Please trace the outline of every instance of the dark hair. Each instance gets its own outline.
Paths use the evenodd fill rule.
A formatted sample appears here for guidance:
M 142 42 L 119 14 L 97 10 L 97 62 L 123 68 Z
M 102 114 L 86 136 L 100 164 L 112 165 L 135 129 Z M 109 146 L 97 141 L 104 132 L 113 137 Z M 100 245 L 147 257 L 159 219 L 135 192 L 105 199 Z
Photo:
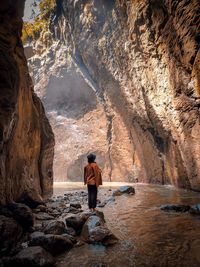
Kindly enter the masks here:
M 96 156 L 97 155 L 90 153 L 92 154 L 87 155 L 88 163 L 91 163 L 95 162 Z

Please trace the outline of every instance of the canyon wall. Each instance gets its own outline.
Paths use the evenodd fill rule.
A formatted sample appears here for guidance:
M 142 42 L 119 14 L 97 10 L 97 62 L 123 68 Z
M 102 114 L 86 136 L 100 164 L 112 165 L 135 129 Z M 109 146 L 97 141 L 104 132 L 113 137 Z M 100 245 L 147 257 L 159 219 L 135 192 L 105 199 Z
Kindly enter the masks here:
M 44 197 L 51 195 L 52 191 L 53 177 L 52 164 L 53 158 L 54 136 L 50 125 L 46 117 L 43 106 L 40 100 L 34 93 L 31 79 L 28 72 L 27 63 L 24 53 L 23 46 L 21 41 L 22 19 L 24 7 L 24 1 L 18 0 L 8 0 L 0 2 L 0 48 L 1 52 L 0 67 L 0 162 L 0 178 L 1 182 L 0 189 L 0 204 L 4 204 L 13 200 L 17 200 L 22 196 L 28 196 L 39 201 Z
M 200 23 L 199 10 L 199 0 L 162 0 L 158 1 L 152 0 L 140 0 L 134 1 L 118 0 L 114 1 L 100 0 L 57 0 L 59 19 L 64 21 L 62 27 L 65 43 L 72 58 L 85 75 L 86 79 L 92 83 L 97 93 L 103 100 L 106 107 L 107 117 L 110 121 L 109 152 L 118 168 L 131 168 L 132 176 L 139 181 L 166 184 L 173 184 L 177 186 L 200 190 L 200 133 L 199 118 L 200 96 L 200 78 L 199 27 Z M 125 151 L 129 149 L 128 155 L 120 154 L 120 147 L 115 146 L 116 135 L 122 146 L 129 143 Z
M 55 181 L 83 181 L 83 172 L 85 164 L 87 164 L 87 154 L 93 151 L 97 156 L 97 160 L 103 172 L 104 180 L 121 181 L 133 179 L 132 170 L 132 150 L 127 131 L 122 119 L 116 113 L 115 123 L 113 123 L 113 115 L 109 105 L 102 94 L 98 94 L 96 86 L 93 82 L 84 67 L 80 67 L 74 59 L 69 53 L 69 49 L 61 35 L 62 27 L 54 26 L 59 38 L 54 37 L 50 45 L 48 46 L 39 40 L 24 48 L 28 59 L 29 71 L 34 80 L 35 87 L 35 91 L 42 101 L 55 134 L 54 177 Z M 115 157 L 111 148 L 114 141 L 115 143 L 115 151 L 119 150 Z M 120 158 L 123 165 L 118 165 Z M 123 143 L 120 141 L 123 134 Z M 31 48 L 34 49 L 30 54 Z

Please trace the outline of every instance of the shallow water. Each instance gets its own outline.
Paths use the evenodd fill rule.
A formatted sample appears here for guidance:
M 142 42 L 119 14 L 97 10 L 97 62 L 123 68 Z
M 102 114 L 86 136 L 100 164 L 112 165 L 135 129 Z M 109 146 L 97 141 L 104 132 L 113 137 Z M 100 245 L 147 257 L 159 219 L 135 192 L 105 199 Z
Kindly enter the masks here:
M 200 193 L 190 192 L 183 190 L 179 190 L 172 187 L 151 185 L 146 185 L 136 184 L 134 186 L 136 190 L 136 194 L 132 196 L 122 196 L 116 197 L 116 202 L 107 205 L 102 209 L 105 215 L 106 221 L 109 228 L 119 239 L 118 244 L 108 248 L 96 245 L 86 245 L 76 248 L 61 256 L 58 260 L 58 267 L 70 266 L 73 267 L 82 267 L 86 266 L 93 267 L 103 267 L 134 266 L 163 267 L 172 266 L 195 267 L 200 266 L 200 216 L 192 216 L 188 213 L 182 213 L 164 212 L 160 210 L 160 206 L 167 203 L 174 204 L 193 204 L 200 203 Z M 104 188 L 99 195 L 103 194 L 107 189 Z M 65 190 L 62 186 L 62 194 Z M 57 187 L 57 193 L 61 191 Z

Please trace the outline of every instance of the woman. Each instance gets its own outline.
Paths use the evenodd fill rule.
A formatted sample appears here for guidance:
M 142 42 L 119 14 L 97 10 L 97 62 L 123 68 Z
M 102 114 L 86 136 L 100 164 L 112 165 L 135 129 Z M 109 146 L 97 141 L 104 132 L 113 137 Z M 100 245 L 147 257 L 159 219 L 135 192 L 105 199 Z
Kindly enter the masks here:
M 88 161 L 88 165 L 85 166 L 84 171 L 84 182 L 85 186 L 87 183 L 88 193 L 88 203 L 89 209 L 93 212 L 94 212 L 96 207 L 97 201 L 97 192 L 99 185 L 102 185 L 102 181 L 101 172 L 100 168 L 98 166 L 95 161 L 96 157 L 97 156 L 93 154 L 89 154 L 87 157 Z

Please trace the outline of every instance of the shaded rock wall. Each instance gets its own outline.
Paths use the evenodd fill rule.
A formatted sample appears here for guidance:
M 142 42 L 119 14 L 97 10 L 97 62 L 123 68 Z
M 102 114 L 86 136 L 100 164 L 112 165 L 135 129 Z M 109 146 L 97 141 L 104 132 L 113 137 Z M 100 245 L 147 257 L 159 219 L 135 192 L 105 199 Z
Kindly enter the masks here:
M 55 181 L 83 181 L 83 172 L 85 164 L 87 164 L 87 159 L 86 155 L 90 152 L 95 152 L 97 155 L 97 161 L 103 171 L 104 180 L 118 180 L 130 179 L 132 172 L 132 162 L 128 163 L 128 159 L 124 160 L 123 167 L 117 164 L 119 160 L 119 154 L 114 158 L 111 153 L 112 142 L 115 142 L 115 150 L 119 149 L 121 154 L 125 153 L 131 161 L 132 155 L 129 147 L 130 141 L 128 137 L 121 145 L 121 135 L 117 133 L 113 139 L 114 128 L 118 128 L 121 132 L 127 132 L 123 122 L 119 123 L 120 117 L 114 119 L 108 104 L 103 95 L 98 93 L 98 86 L 91 79 L 84 65 L 80 66 L 80 60 L 75 59 L 70 55 L 67 43 L 62 35 L 65 23 L 63 18 L 63 21 L 53 25 L 52 33 L 53 41 L 48 48 L 39 40 L 32 43 L 33 53 L 31 51 L 31 46 L 27 46 L 25 50 L 31 76 L 34 78 L 35 90 L 37 94 L 41 99 L 45 107 L 55 135 L 55 144 L 54 173 Z
M 26 61 L 21 40 L 22 19 L 24 6 L 24 1 L 18 0 L 1 1 L 0 6 L 0 49 L 1 53 L 0 66 L 0 160 L 0 178 L 1 182 L 0 189 L 0 204 L 4 204 L 7 202 L 18 199 L 22 193 L 27 192 L 35 199 L 41 199 L 41 196 L 49 196 L 52 192 L 53 174 L 52 169 L 54 138 L 51 128 L 47 119 L 41 102 L 33 91 L 32 82 L 29 75 Z
M 129 147 L 132 151 L 131 166 L 133 171 L 133 175 L 143 182 L 170 183 L 178 186 L 200 190 L 200 144 L 199 135 L 200 131 L 199 120 L 200 94 L 199 75 L 199 26 L 200 22 L 199 13 L 199 0 L 190 1 L 184 0 L 177 1 L 167 0 L 156 1 L 152 0 L 130 1 L 123 0 L 119 1 L 91 0 L 79 1 L 67 0 L 59 0 L 59 10 L 65 19 L 65 38 L 71 54 L 80 67 L 84 66 L 99 91 L 103 96 L 112 113 L 112 117 L 121 118 L 114 133 L 119 135 L 122 146 L 125 138 L 122 131 L 118 127 L 124 123 L 130 142 Z M 113 141 L 109 150 L 114 158 L 118 155 Z M 128 157 L 119 157 L 118 163 L 123 169 L 123 163 Z

